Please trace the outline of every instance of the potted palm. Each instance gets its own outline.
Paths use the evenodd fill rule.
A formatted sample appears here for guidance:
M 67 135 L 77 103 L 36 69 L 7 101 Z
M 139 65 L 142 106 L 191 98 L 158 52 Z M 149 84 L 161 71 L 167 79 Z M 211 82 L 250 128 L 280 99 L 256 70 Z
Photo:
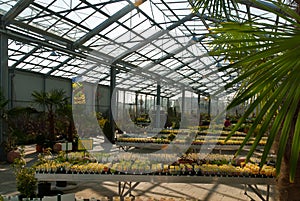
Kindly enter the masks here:
M 223 0 L 219 1 L 195 0 L 193 6 L 199 10 L 209 10 L 211 15 L 217 18 L 220 17 L 222 23 L 215 29 L 211 32 L 214 39 L 212 43 L 213 50 L 210 54 L 223 58 L 232 64 L 218 69 L 228 75 L 234 71 L 240 74 L 229 84 L 224 88 L 231 89 L 238 85 L 240 86 L 236 94 L 234 99 L 227 108 L 233 108 L 246 102 L 250 102 L 249 106 L 243 115 L 237 123 L 235 128 L 232 133 L 233 134 L 251 114 L 256 113 L 256 118 L 250 127 L 246 137 L 238 152 L 241 151 L 256 128 L 260 127 L 259 132 L 255 135 L 256 139 L 247 157 L 247 160 L 252 155 L 260 140 L 265 133 L 268 133 L 268 138 L 261 161 L 261 167 L 265 162 L 272 148 L 277 157 L 276 165 L 277 173 L 277 177 L 278 200 L 294 200 L 299 198 L 300 194 L 300 162 L 299 158 L 300 146 L 300 97 L 299 84 L 300 70 L 299 66 L 300 26 L 300 1 L 271 1 L 266 4 L 261 1 L 249 1 L 248 3 L 265 11 L 277 16 L 277 21 L 272 24 L 249 17 L 247 21 L 229 21 L 238 11 L 240 1 L 231 0 L 227 1 Z M 252 10 L 248 9 L 250 16 Z M 279 23 L 281 21 L 285 21 L 286 23 Z M 257 107 L 261 110 L 256 111 Z M 227 24 L 224 19 L 228 20 Z
M 35 91 L 32 93 L 33 101 L 38 104 L 42 107 L 45 108 L 45 117 L 48 127 L 47 140 L 48 140 L 53 143 L 56 139 L 56 132 L 55 134 L 56 128 L 56 122 L 59 109 L 64 108 L 68 102 L 68 97 L 66 97 L 65 92 L 64 90 L 60 89 L 54 89 L 48 92 L 41 91 L 43 92 Z

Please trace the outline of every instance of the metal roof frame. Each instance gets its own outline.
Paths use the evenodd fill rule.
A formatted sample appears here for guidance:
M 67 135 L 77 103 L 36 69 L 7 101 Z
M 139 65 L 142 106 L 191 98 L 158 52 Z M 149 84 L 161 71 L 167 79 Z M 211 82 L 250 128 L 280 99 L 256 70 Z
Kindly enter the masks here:
M 126 80 L 130 81 L 136 77 L 143 77 L 152 81 L 158 80 L 179 87 L 188 87 L 196 93 L 207 95 L 214 92 L 213 88 L 222 87 L 235 75 L 229 71 L 225 77 L 218 75 L 217 64 L 223 59 L 211 57 L 204 53 L 210 51 L 205 42 L 209 40 L 205 35 L 215 23 L 221 23 L 218 19 L 211 18 L 205 13 L 196 13 L 189 10 L 189 1 L 153 0 L 144 0 L 133 2 L 129 0 L 114 0 L 94 3 L 89 0 L 81 0 L 73 4 L 57 7 L 57 0 L 46 2 L 35 0 L 21 0 L 14 2 L 6 3 L 10 9 L 0 10 L 1 23 L 0 33 L 7 35 L 10 39 L 29 44 L 36 44 L 27 52 L 11 51 L 23 55 L 16 61 L 11 58 L 10 70 L 25 69 L 27 59 L 36 55 L 39 49 L 46 48 L 45 53 L 55 50 L 65 57 L 58 60 L 59 64 L 48 70 L 46 64 L 40 63 L 35 65 L 37 69 L 32 68 L 33 72 L 45 68 L 43 72 L 45 76 L 67 74 L 62 77 L 71 78 L 81 76 L 90 77 L 93 83 L 97 78 L 97 74 L 104 74 L 96 70 L 100 66 L 107 69 L 105 74 L 100 76 L 99 84 L 110 82 L 109 68 L 117 68 L 117 85 Z M 277 24 L 281 23 L 278 16 L 274 19 L 250 13 L 250 9 L 254 8 L 264 11 L 265 8 L 276 9 L 281 12 L 276 6 L 271 3 L 259 0 L 255 1 L 245 0 L 238 0 L 240 4 L 246 6 L 246 10 L 239 10 L 243 15 L 242 20 L 246 20 L 255 17 Z M 67 73 L 67 66 L 72 66 L 77 61 L 88 62 L 92 63 L 79 71 Z M 143 83 L 140 87 L 134 82 L 123 90 L 128 90 L 135 85 L 137 92 L 141 93 L 148 88 Z M 86 22 L 93 17 L 97 18 L 99 23 Z M 39 53 L 39 58 L 44 57 L 45 63 L 52 60 Z M 84 9 L 93 9 L 92 13 L 83 13 Z M 44 24 L 37 23 L 36 19 L 45 20 Z M 131 27 L 132 20 L 141 20 Z M 172 74 L 178 76 L 173 79 L 167 75 Z M 123 34 L 118 33 L 114 30 L 124 30 Z M 71 18 L 72 14 L 77 15 L 78 19 Z M 128 35 L 134 35 L 126 40 L 122 41 Z M 142 26 L 146 28 L 142 31 L 137 28 Z M 149 93 L 155 95 L 157 91 L 153 90 Z M 172 91 L 167 97 L 175 96 Z M 121 9 L 113 8 L 117 4 Z M 211 88 L 209 82 L 215 85 Z M 114 39 L 113 34 L 119 35 Z M 147 33 L 152 30 L 156 32 Z M 145 53 L 152 55 L 148 57 Z M 67 23 L 65 28 L 63 23 Z M 206 63 L 207 59 L 211 61 Z

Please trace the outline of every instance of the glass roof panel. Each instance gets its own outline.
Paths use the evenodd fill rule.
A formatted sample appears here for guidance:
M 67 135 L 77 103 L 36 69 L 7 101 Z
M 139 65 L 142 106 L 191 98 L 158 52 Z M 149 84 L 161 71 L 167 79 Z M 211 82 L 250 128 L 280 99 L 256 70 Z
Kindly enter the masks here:
M 24 9 L 26 10 L 24 10 L 15 18 L 18 19 L 25 21 L 28 18 L 32 19 L 34 17 L 40 13 L 42 11 L 39 9 L 35 8 L 31 6 L 26 8 Z
M 121 71 L 117 74 L 117 83 L 129 90 L 138 90 L 156 94 L 156 80 L 161 78 L 162 85 L 179 86 L 184 86 L 188 85 L 211 92 L 233 78 L 237 73 L 219 73 L 216 68 L 219 59 L 208 56 L 209 47 L 207 43 L 213 39 L 205 37 L 208 32 L 208 28 L 213 28 L 216 24 L 214 19 L 205 17 L 193 16 L 185 18 L 191 14 L 189 1 L 159 0 L 147 0 L 137 8 L 132 7 L 135 1 L 120 0 L 116 1 L 74 0 L 70 1 L 58 0 L 47 1 L 35 0 L 13 18 L 19 23 L 13 22 L 6 26 L 7 30 L 14 31 L 27 37 L 31 37 L 36 43 L 31 40 L 23 43 L 12 40 L 9 41 L 9 65 L 13 68 L 31 70 L 37 72 L 70 78 L 80 76 L 92 82 L 98 82 L 109 85 L 111 63 Z M 261 9 L 251 7 L 250 17 L 264 23 L 275 25 L 277 16 L 272 15 Z M 248 20 L 249 16 L 245 5 L 240 4 L 238 15 L 232 15 L 231 19 Z M 17 1 L 0 0 L 0 14 L 4 14 L 14 6 Z M 172 91 L 162 91 L 162 94 L 167 96 L 176 93 L 176 89 Z M 285 24 L 286 22 L 279 19 L 278 23 Z M 54 50 L 58 55 L 50 56 Z M 94 53 L 100 55 L 91 57 Z M 223 62 L 223 66 L 228 64 Z
M 0 3 L 1 7 L 0 5 L 0 14 L 4 15 L 2 14 L 4 14 L 12 8 L 17 2 L 17 0 L 1 0 Z
M 54 2 L 50 4 L 48 3 L 52 1 L 46 1 L 38 0 L 35 2 L 39 2 L 37 3 L 41 4 L 46 7 L 47 7 L 48 5 L 49 9 L 54 10 L 57 12 L 60 12 L 71 9 L 73 9 L 81 2 L 78 0 L 74 0 L 70 1 L 60 0 L 54 1 Z

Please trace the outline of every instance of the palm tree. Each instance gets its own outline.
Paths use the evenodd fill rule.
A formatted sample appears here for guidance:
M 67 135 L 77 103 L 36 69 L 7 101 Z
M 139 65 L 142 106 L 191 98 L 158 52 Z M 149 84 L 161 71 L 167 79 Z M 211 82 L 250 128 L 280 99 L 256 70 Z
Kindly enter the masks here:
M 46 109 L 48 117 L 47 118 L 49 125 L 48 136 L 51 141 L 55 140 L 55 119 L 56 111 L 61 108 L 65 107 L 68 101 L 68 97 L 66 97 L 65 92 L 64 90 L 60 89 L 53 89 L 52 91 L 46 92 L 42 91 L 42 92 L 35 91 L 32 93 L 33 99 L 33 101 L 37 103 Z
M 223 23 L 211 31 L 211 36 L 215 39 L 211 43 L 213 48 L 211 55 L 218 56 L 232 63 L 220 69 L 223 73 L 238 72 L 238 75 L 230 84 L 226 85 L 226 89 L 238 86 L 240 86 L 233 100 L 227 108 L 232 108 L 243 103 L 251 101 L 248 108 L 237 124 L 233 132 L 239 128 L 245 119 L 251 115 L 258 106 L 260 109 L 256 115 L 256 118 L 237 153 L 239 153 L 257 127 L 261 127 L 254 143 L 247 157 L 248 159 L 253 153 L 263 135 L 268 133 L 268 139 L 261 160 L 261 166 L 265 163 L 268 155 L 272 147 L 277 147 L 276 151 L 277 159 L 276 163 L 278 192 L 280 200 L 297 200 L 300 196 L 300 164 L 299 160 L 300 144 L 300 90 L 299 86 L 300 80 L 300 17 L 299 13 L 300 9 L 300 1 L 293 1 L 288 5 L 282 1 L 268 1 L 279 9 L 271 8 L 257 1 L 247 1 L 278 16 L 277 21 L 274 25 L 250 18 L 246 21 L 233 21 L 232 15 L 237 11 L 239 5 L 236 0 L 219 0 L 215 1 L 203 0 L 197 0 L 192 2 L 194 7 L 198 11 L 208 11 L 214 17 L 219 19 L 221 15 Z M 281 20 L 286 20 L 286 25 L 277 22 Z M 230 9 L 226 9 L 228 4 L 233 5 Z M 226 22 L 223 21 L 225 16 Z

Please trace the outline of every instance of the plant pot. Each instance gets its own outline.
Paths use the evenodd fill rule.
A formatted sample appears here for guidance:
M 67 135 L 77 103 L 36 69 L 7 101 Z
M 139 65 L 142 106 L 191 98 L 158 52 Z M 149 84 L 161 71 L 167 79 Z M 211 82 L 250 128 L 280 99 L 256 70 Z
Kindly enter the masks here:
M 12 150 L 7 153 L 7 160 L 9 163 L 13 163 L 16 158 L 21 158 L 21 156 L 20 151 L 16 149 L 17 150 Z
M 49 194 L 51 190 L 51 183 L 47 182 L 46 183 L 42 182 L 44 183 L 39 183 L 38 186 L 38 194 L 39 198 L 41 196 L 49 195 Z
M 39 144 L 36 144 L 36 152 L 38 153 L 42 153 L 43 151 L 43 145 Z
M 35 196 L 27 197 L 25 195 L 21 194 L 19 195 L 18 196 L 19 201 L 32 201 Z
M 62 151 L 62 144 L 60 143 L 55 143 L 53 146 L 53 151 L 57 153 L 61 151 Z
M 67 181 L 56 181 L 56 186 L 59 187 L 66 187 L 67 185 Z

